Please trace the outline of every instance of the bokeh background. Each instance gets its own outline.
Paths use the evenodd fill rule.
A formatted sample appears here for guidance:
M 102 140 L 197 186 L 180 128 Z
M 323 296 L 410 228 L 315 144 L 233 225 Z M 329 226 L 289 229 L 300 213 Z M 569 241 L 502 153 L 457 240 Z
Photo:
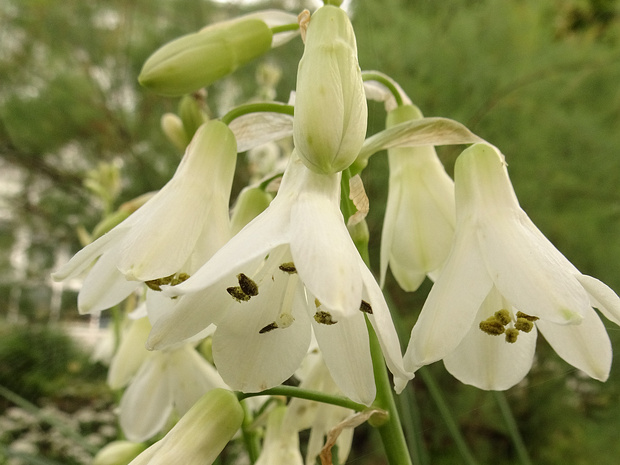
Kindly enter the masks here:
M 136 78 L 146 57 L 163 43 L 207 24 L 256 9 L 281 8 L 296 13 L 317 3 L 293 0 L 212 2 L 204 0 L 0 0 L 0 463 L 85 464 L 99 447 L 120 435 L 112 411 L 117 394 L 105 387 L 105 321 L 77 315 L 76 283 L 52 284 L 48 274 L 81 247 L 102 217 L 138 195 L 160 188 L 173 173 L 181 154 L 160 132 L 160 115 L 177 109 L 178 99 L 162 98 L 139 87 Z M 425 115 L 454 118 L 504 151 L 520 203 L 536 224 L 580 270 L 620 289 L 620 0 L 380 0 L 353 0 L 347 4 L 356 31 L 361 68 L 384 71 L 398 81 Z M 457 383 L 437 362 L 412 382 L 402 407 L 416 464 L 490 463 L 503 464 L 521 463 L 501 412 L 502 398 L 509 404 L 534 464 L 616 464 L 620 453 L 620 363 L 616 360 L 608 383 L 594 382 L 560 360 L 540 337 L 536 363 L 528 379 L 500 397 Z M 296 80 L 296 64 L 304 49 L 298 39 L 270 53 L 209 88 L 205 103 L 214 116 L 222 115 L 233 106 L 258 95 L 257 87 L 274 85 L 275 99 L 286 102 Z M 387 161 L 377 153 L 363 176 L 370 200 L 371 263 L 378 264 L 378 246 L 386 197 Z M 407 336 L 431 284 L 427 283 L 415 294 L 405 294 L 389 278 L 386 289 Z M 370 428 L 361 427 L 349 463 L 381 464 L 381 446 Z M 370 134 L 381 129 L 386 115 L 381 105 L 371 103 Z M 449 173 L 462 147 L 445 147 L 438 149 Z M 606 321 L 615 349 L 620 350 L 620 329 Z M 428 384 L 436 383 L 443 397 L 440 402 Z M 241 169 L 235 192 L 247 181 Z

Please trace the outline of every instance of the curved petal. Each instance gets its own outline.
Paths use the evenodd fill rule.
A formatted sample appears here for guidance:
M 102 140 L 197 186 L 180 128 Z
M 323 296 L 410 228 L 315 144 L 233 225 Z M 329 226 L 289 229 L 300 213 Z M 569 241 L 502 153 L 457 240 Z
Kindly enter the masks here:
M 161 431 L 172 411 L 172 394 L 165 371 L 165 365 L 162 353 L 153 353 L 151 357 L 143 364 L 135 379 L 124 393 L 120 403 L 120 424 L 127 438 L 134 442 L 143 442 Z
M 78 309 L 80 314 L 84 314 L 101 311 L 109 308 L 119 303 L 126 298 L 139 287 L 142 286 L 142 282 L 133 281 L 129 281 L 117 270 L 116 265 L 120 257 L 120 248 L 115 248 L 104 253 L 95 264 L 85 279 L 78 295 Z
M 481 305 L 490 291 L 493 284 L 480 255 L 479 247 L 475 240 L 475 231 L 464 230 L 455 237 L 454 247 L 438 279 L 432 288 L 417 321 L 412 330 L 410 340 L 404 358 L 407 371 L 414 371 L 423 366 L 443 358 L 457 347 L 470 329 Z
M 487 334 L 479 329 L 477 322 L 482 321 L 503 307 L 501 297 L 495 289 L 489 295 L 481 307 L 476 317 L 475 323 L 457 348 L 443 359 L 447 371 L 460 381 L 484 390 L 506 390 L 518 383 L 526 376 L 532 365 L 535 353 L 537 333 L 535 326 L 530 333 L 520 332 L 515 343 L 508 343 L 503 335 L 496 336 Z
M 583 320 L 580 324 L 570 325 L 559 325 L 539 319 L 536 323 L 540 331 L 559 356 L 573 366 L 583 371 L 591 377 L 600 381 L 605 381 L 608 377 L 612 359 L 612 349 L 609 337 L 603 324 L 593 308 L 588 307 Z
M 192 346 L 188 344 L 181 348 L 173 351 L 167 354 L 169 358 L 168 363 L 169 369 L 168 373 L 174 407 L 177 413 L 182 417 L 201 396 L 211 389 L 218 388 L 229 389 L 222 379 L 217 370 L 198 354 Z
M 76 253 L 67 263 L 58 270 L 52 274 L 52 278 L 56 281 L 60 281 L 77 276 L 85 270 L 100 256 L 117 245 L 118 241 L 120 241 L 129 229 L 126 225 L 127 219 L 125 221 Z
M 231 122 L 230 127 L 237 139 L 237 148 L 238 152 L 243 152 L 263 144 L 292 136 L 293 132 L 293 117 L 287 114 L 271 112 L 257 112 L 241 116 Z
M 381 236 L 380 255 L 380 285 L 383 289 L 387 272 L 388 264 L 391 260 L 392 245 L 396 234 L 396 226 L 398 217 L 401 210 L 400 205 L 403 193 L 403 187 L 401 182 L 389 182 L 388 195 L 384 219 Z M 414 279 L 410 279 L 410 281 L 417 282 L 419 287 L 425 276 L 418 271 Z
M 162 288 L 168 295 L 180 295 L 195 292 L 208 287 L 228 276 L 234 276 L 240 268 L 249 263 L 258 259 L 262 260 L 273 249 L 278 246 L 289 242 L 289 204 L 281 198 L 276 197 L 265 211 L 253 220 L 219 250 L 200 268 L 186 281 L 176 286 Z
M 286 276 L 274 275 L 275 280 L 267 279 L 259 294 L 246 302 L 234 303 L 227 311 L 226 315 L 219 323 L 213 338 L 213 355 L 216 367 L 224 380 L 232 389 L 247 392 L 261 391 L 280 384 L 291 376 L 301 363 L 310 343 L 310 327 L 306 313 L 306 304 L 301 284 L 293 282 L 294 286 L 291 290 L 289 281 L 298 281 L 296 276 Z M 290 312 L 294 320 L 288 327 L 266 329 L 277 320 L 282 310 Z M 285 294 L 293 293 L 288 299 Z
M 367 329 L 363 316 L 359 314 L 352 317 L 342 318 L 334 324 L 328 325 L 317 323 L 313 318 L 312 323 L 313 330 L 323 356 L 324 361 L 334 381 L 343 393 L 352 400 L 369 406 L 376 396 L 376 391 Z
M 367 315 L 374 329 L 381 347 L 384 358 L 391 373 L 396 377 L 408 381 L 414 377 L 413 372 L 406 371 L 404 367 L 402 354 L 398 337 L 389 309 L 374 277 L 360 258 L 360 268 L 365 288 L 364 297 L 371 306 L 372 312 Z
M 618 325 L 620 325 L 620 299 L 616 293 L 609 287 L 597 279 L 587 275 L 578 274 L 576 277 L 590 296 L 592 306 L 597 308 L 608 319 Z
M 148 318 L 142 318 L 132 322 L 130 327 L 124 334 L 118 349 L 111 362 L 108 373 L 107 381 L 109 386 L 113 389 L 119 389 L 127 385 L 138 371 L 142 365 L 150 355 L 144 346 L 146 339 L 151 328 Z
M 233 277 L 232 283 L 229 276 L 225 278 L 208 289 L 198 291 L 193 293 L 180 296 L 173 300 L 165 296 L 154 296 L 153 301 L 164 298 L 172 302 L 172 308 L 168 308 L 168 313 L 159 312 L 157 306 L 152 309 L 157 313 L 151 316 L 151 306 L 147 307 L 149 311 L 149 317 L 152 321 L 153 327 L 146 344 L 149 349 L 161 350 L 192 338 L 209 326 L 223 318 L 228 308 L 235 303 L 226 291 L 227 286 L 236 285 Z M 151 300 L 147 300 L 147 306 L 151 304 Z M 164 307 L 170 307 L 165 302 Z
M 514 221 L 504 221 L 500 218 L 489 218 L 484 227 L 480 227 L 479 240 L 485 261 L 499 291 L 514 307 L 530 315 L 534 315 L 551 322 L 562 324 L 578 323 L 586 309 L 590 306 L 588 297 L 582 286 L 570 269 L 561 265 L 555 258 L 555 248 L 550 242 L 541 240 L 539 236 L 532 234 L 529 228 L 525 227 L 519 219 L 519 215 L 514 215 Z
M 291 252 L 298 272 L 307 289 L 336 315 L 347 316 L 355 315 L 358 311 L 362 292 L 362 282 L 358 265 L 359 255 L 346 228 L 339 206 L 339 175 L 328 176 L 313 173 L 298 162 L 300 166 L 295 168 L 305 171 L 305 179 L 300 189 L 299 196 L 291 211 Z

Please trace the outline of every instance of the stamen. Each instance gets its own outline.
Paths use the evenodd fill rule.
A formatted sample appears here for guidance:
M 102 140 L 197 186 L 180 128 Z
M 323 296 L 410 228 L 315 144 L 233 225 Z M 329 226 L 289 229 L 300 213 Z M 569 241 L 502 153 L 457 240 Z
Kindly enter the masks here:
M 522 317 L 518 317 L 520 318 L 517 318 L 517 322 L 515 324 L 515 328 L 526 333 L 529 333 L 533 328 L 534 324 L 532 321 Z
M 486 320 L 480 322 L 479 327 L 482 331 L 490 335 L 501 335 L 506 331 L 503 324 L 494 317 L 491 317 Z
M 229 294 L 236 300 L 239 302 L 245 301 L 249 301 L 250 297 L 250 296 L 245 293 L 240 286 L 236 286 L 232 287 L 229 287 L 226 289 Z
M 153 280 L 145 281 L 145 284 L 151 289 L 155 291 L 161 291 L 161 285 L 169 285 L 174 286 L 179 284 L 187 280 L 190 276 L 186 273 L 180 273 L 178 274 L 173 274 L 167 277 L 159 278 Z
M 246 295 L 250 297 L 258 295 L 258 285 L 254 281 L 244 274 L 241 273 L 237 275 L 238 282 L 241 289 Z
M 315 315 L 314 316 L 315 321 L 316 321 L 321 324 L 330 325 L 337 323 L 338 322 L 333 320 L 331 315 L 329 312 L 321 311 L 317 311 Z
M 276 322 L 272 322 L 264 327 L 260 330 L 259 329 L 259 334 L 263 334 L 271 331 L 278 328 L 279 327 L 277 323 Z
M 519 335 L 519 330 L 514 328 L 508 328 L 505 333 L 505 338 L 506 342 L 510 343 L 514 343 L 517 341 L 518 333 Z
M 520 311 L 518 311 L 516 317 L 517 315 L 517 319 L 522 318 L 523 318 L 529 321 L 534 322 L 538 320 L 539 318 L 540 317 L 532 316 L 528 315 Z
M 511 316 L 509 311 L 505 309 L 502 309 L 496 312 L 495 312 L 494 316 L 498 322 L 499 321 L 504 326 L 508 325 L 511 321 Z
M 283 263 L 279 265 L 279 269 L 284 272 L 291 274 L 297 273 L 296 267 L 295 266 L 293 262 L 286 262 L 288 263 Z
M 373 314 L 373 311 L 371 306 L 370 303 L 369 303 L 362 299 L 359 310 L 365 313 L 369 314 Z

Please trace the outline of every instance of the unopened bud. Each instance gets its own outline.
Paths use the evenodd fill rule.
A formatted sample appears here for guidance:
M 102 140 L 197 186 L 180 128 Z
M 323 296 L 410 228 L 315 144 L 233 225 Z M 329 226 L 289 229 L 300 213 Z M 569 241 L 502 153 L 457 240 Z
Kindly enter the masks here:
M 102 448 L 95 456 L 92 462 L 92 465 L 127 465 L 137 456 L 144 451 L 146 446 L 141 443 L 135 443 L 128 441 L 113 441 Z
M 179 96 L 190 93 L 210 84 L 233 72 L 240 66 L 265 53 L 271 48 L 272 32 L 265 22 L 257 19 L 245 19 L 213 25 L 198 32 L 180 37 L 164 45 L 148 58 L 143 67 L 139 77 L 140 84 L 162 95 L 171 96 Z
M 238 197 L 234 207 L 231 219 L 231 226 L 232 234 L 236 234 L 248 223 L 268 207 L 272 199 L 272 196 L 259 187 L 249 187 L 242 190 Z
M 192 138 L 187 136 L 183 123 L 180 117 L 172 113 L 165 113 L 161 118 L 161 128 L 167 138 L 181 153 L 185 152 L 187 146 Z
M 367 107 L 360 67 L 358 63 L 356 41 L 353 29 L 349 19 L 343 10 L 334 6 L 326 5 L 317 10 L 311 18 L 306 34 L 304 54 L 299 64 L 297 80 L 294 122 L 294 143 L 303 163 L 313 171 L 324 174 L 332 174 L 346 169 L 356 158 L 362 146 L 366 134 L 367 114 Z
M 243 409 L 234 393 L 227 390 L 218 388 L 210 391 L 197 401 L 194 405 L 168 433 L 165 437 L 150 447 L 132 461 L 130 465 L 167 465 L 172 464 L 195 465 L 211 465 L 241 426 L 244 416 Z

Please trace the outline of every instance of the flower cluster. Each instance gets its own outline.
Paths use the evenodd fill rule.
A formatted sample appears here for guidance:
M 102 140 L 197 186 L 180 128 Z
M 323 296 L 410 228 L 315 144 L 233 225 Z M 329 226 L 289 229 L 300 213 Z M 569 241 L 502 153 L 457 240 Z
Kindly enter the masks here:
M 312 463 L 338 443 L 340 460 L 345 460 L 351 441 L 349 412 L 371 406 L 388 411 L 383 420 L 398 423 L 379 382 L 387 365 L 398 393 L 420 367 L 442 359 L 448 371 L 461 381 L 488 390 L 506 390 L 524 378 L 532 365 L 538 331 L 564 360 L 597 380 L 606 380 L 611 366 L 611 343 L 595 308 L 616 324 L 620 324 L 620 298 L 599 280 L 581 274 L 538 230 L 519 206 L 501 153 L 456 122 L 442 118 L 426 118 L 394 81 L 378 72 L 362 73 L 358 64 L 355 34 L 345 10 L 330 4 L 295 20 L 287 13 L 270 11 L 215 25 L 173 41 L 154 53 L 145 63 L 139 82 L 162 95 L 183 95 L 208 85 L 284 41 L 277 37 L 299 27 L 306 47 L 299 63 L 293 106 L 271 102 L 242 106 L 214 121 L 197 111 L 192 127 L 176 116 L 167 117 L 165 127 L 177 145 L 191 135 L 184 157 L 171 180 L 131 216 L 76 254 L 54 277 L 61 280 L 87 274 L 77 300 L 80 313 L 100 312 L 132 296 L 144 304 L 125 334 L 110 369 L 109 383 L 115 390 L 127 386 L 120 404 L 120 423 L 128 439 L 139 443 L 166 432 L 176 414 L 182 418 L 168 433 L 131 463 L 211 463 L 240 428 L 246 438 L 255 434 L 246 426 L 265 415 L 263 452 L 249 449 L 255 463 L 302 463 L 297 433 L 312 427 L 306 463 Z M 388 305 L 367 261 L 368 230 L 364 220 L 369 205 L 359 176 L 371 155 L 387 148 L 390 171 L 387 205 L 381 240 L 380 281 L 383 285 L 389 268 L 403 290 L 414 292 L 427 276 L 435 282 L 414 327 L 404 357 Z M 265 173 L 261 180 L 243 190 L 230 213 L 229 206 L 238 152 L 293 136 L 284 171 Z M 299 383 L 298 392 L 324 393 L 338 407 L 290 402 L 251 401 L 254 394 L 269 394 L 286 382 Z M 367 98 L 386 102 L 386 129 L 367 139 Z M 473 144 L 458 157 L 452 180 L 436 154 L 435 145 Z M 214 366 L 195 347 L 201 342 Z

